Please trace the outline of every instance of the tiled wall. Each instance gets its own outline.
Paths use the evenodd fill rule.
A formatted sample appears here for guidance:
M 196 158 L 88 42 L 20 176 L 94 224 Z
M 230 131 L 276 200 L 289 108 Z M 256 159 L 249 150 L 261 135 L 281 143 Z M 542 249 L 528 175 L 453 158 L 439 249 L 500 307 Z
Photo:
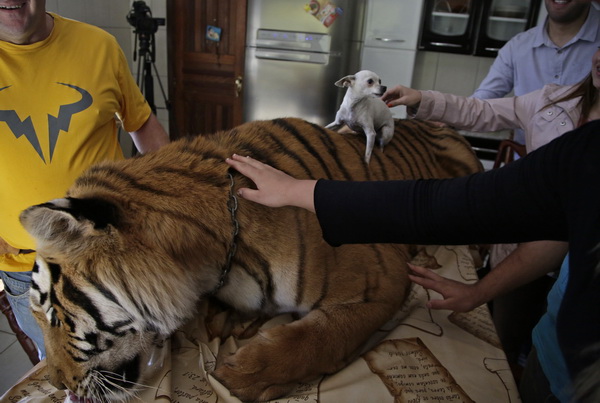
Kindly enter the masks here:
M 483 79 L 487 74 L 494 59 L 492 58 L 447 53 L 419 51 L 416 57 L 412 86 L 417 89 L 426 90 L 435 90 L 443 92 L 466 96 L 470 95 L 476 90 Z
M 132 27 L 127 21 L 126 17 L 131 9 L 132 0 L 46 0 L 47 10 L 54 12 L 63 16 L 92 24 L 101 27 L 116 37 L 122 48 L 128 60 L 133 76 L 137 77 L 138 58 L 134 63 L 133 52 L 138 46 L 135 40 Z M 168 132 L 168 113 L 158 81 L 159 77 L 168 98 L 167 63 L 166 26 L 160 26 L 155 36 L 156 48 L 156 57 L 155 64 L 158 71 L 157 76 L 153 68 L 154 86 L 154 100 L 157 107 L 157 117 Z M 166 0 L 144 0 L 150 8 L 154 18 L 166 18 Z M 132 147 L 129 135 L 125 133 L 120 137 L 125 152 L 128 156 Z

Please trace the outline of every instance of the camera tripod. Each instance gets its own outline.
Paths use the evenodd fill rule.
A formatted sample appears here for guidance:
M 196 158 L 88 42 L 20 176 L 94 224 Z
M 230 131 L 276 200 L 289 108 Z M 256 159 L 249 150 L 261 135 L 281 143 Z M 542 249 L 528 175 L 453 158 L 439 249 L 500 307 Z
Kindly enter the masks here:
M 154 34 L 146 33 L 136 33 L 136 39 L 139 39 L 139 49 L 134 51 L 133 60 L 136 61 L 137 55 L 139 58 L 137 68 L 137 83 L 143 95 L 144 95 L 154 114 L 156 114 L 156 106 L 154 100 L 154 82 L 152 74 L 153 69 L 156 76 L 167 110 L 170 106 L 155 64 L 155 49 Z

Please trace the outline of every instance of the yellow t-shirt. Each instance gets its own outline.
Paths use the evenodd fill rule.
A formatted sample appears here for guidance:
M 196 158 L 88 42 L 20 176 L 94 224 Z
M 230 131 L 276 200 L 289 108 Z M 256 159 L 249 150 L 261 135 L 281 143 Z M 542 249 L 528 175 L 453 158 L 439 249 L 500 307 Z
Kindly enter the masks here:
M 18 215 L 27 207 L 63 196 L 76 177 L 92 164 L 107 159 L 122 159 L 123 155 L 118 140 L 116 114 L 122 120 L 125 130 L 129 132 L 138 130 L 150 116 L 151 110 L 133 79 L 122 51 L 114 37 L 99 28 L 51 14 L 54 19 L 54 30 L 46 40 L 29 45 L 17 45 L 0 41 L 0 237 L 16 249 L 36 249 L 33 240 L 20 224 Z M 34 253 L 25 255 L 0 255 L 0 270 L 13 271 L 32 270 Z

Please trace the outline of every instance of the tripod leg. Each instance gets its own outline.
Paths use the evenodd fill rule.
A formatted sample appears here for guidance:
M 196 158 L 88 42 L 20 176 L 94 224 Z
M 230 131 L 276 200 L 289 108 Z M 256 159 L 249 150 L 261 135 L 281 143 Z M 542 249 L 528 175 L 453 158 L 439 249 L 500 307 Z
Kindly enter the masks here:
M 153 113 L 156 114 L 156 107 L 154 103 L 154 85 L 152 73 L 152 67 L 151 62 L 146 59 L 144 65 L 144 93 Z
M 163 86 L 161 81 L 159 73 L 156 67 L 156 65 L 153 61 L 152 65 L 154 69 L 159 86 L 165 103 L 165 107 L 168 109 L 170 109 L 170 104 L 168 100 Z

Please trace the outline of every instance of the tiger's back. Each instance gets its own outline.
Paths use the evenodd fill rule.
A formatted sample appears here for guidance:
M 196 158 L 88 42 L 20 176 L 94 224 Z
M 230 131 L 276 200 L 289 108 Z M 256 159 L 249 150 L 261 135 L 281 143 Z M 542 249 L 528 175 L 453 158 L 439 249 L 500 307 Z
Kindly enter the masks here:
M 482 168 L 465 141 L 451 129 L 438 128 L 419 121 L 397 121 L 395 136 L 383 152 L 375 150 L 368 166 L 364 161 L 364 136 L 336 133 L 296 118 L 247 123 L 229 131 L 177 141 L 154 153 L 128 160 L 100 164 L 85 172 L 69 190 L 68 197 L 27 209 L 22 216 L 23 224 L 37 240 L 40 271 L 34 274 L 33 308 L 45 334 L 51 378 L 79 394 L 90 397 L 101 392 L 91 387 L 90 374 L 102 379 L 104 369 L 113 371 L 143 365 L 150 344 L 159 337 L 166 337 L 192 315 L 197 299 L 211 294 L 241 311 L 273 315 L 284 312 L 295 312 L 303 317 L 293 323 L 261 331 L 260 335 L 219 365 L 214 375 L 242 400 L 266 400 L 287 393 L 296 383 L 339 370 L 369 336 L 399 309 L 408 285 L 406 261 L 410 258 L 407 245 L 351 245 L 334 248 L 323 242 L 319 226 L 313 213 L 291 207 L 272 209 L 234 197 L 237 188 L 252 186 L 248 179 L 228 169 L 224 159 L 234 153 L 251 156 L 299 178 L 321 178 L 347 180 L 379 180 L 448 177 L 469 174 Z M 109 398 L 120 399 L 130 391 L 104 384 Z M 96 311 L 82 305 L 73 295 L 87 295 Z M 144 374 L 140 371 L 130 382 L 140 382 Z
M 297 177 L 334 179 L 341 180 L 379 180 L 439 178 L 463 176 L 481 170 L 481 163 L 474 155 L 467 141 L 450 128 L 440 127 L 420 120 L 395 120 L 395 135 L 383 152 L 379 150 L 373 154 L 373 161 L 368 164 L 360 161 L 360 155 L 364 153 L 365 142 L 364 137 L 353 133 L 339 133 L 330 131 L 305 121 L 294 119 L 278 119 L 271 121 L 254 122 L 235 128 L 226 146 L 239 153 L 243 151 L 259 160 L 287 171 Z M 243 139 L 237 139 L 235 134 L 241 131 L 245 133 L 257 131 L 256 136 L 245 135 Z M 288 162 L 278 164 L 278 158 L 285 158 Z M 282 130 L 287 138 L 282 139 L 278 132 Z

